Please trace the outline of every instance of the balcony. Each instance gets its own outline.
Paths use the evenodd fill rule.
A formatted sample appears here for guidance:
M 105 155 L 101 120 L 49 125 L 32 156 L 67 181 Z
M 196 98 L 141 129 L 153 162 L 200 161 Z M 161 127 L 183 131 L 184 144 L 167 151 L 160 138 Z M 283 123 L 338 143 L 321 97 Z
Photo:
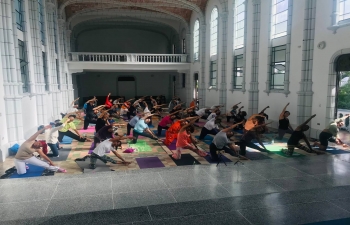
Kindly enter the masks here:
M 103 70 L 116 71 L 162 71 L 180 71 L 189 70 L 190 65 L 187 61 L 187 54 L 150 54 L 128 53 L 99 53 L 77 52 L 70 52 L 69 54 L 68 65 L 69 69 L 72 73 L 76 72 L 89 71 Z

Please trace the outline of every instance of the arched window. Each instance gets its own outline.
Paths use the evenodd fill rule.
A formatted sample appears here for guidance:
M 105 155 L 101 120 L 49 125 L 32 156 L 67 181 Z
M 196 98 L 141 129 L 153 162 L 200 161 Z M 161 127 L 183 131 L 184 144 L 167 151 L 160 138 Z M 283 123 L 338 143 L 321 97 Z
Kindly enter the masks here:
M 194 24 L 193 37 L 193 54 L 194 60 L 198 60 L 199 58 L 199 20 L 197 19 Z
M 272 39 L 280 37 L 288 35 L 287 34 L 288 14 L 288 8 L 289 0 L 273 0 L 272 11 L 272 30 L 271 35 L 272 33 Z
M 244 47 L 244 43 L 245 27 L 245 0 L 237 0 L 235 1 L 234 10 L 234 49 L 238 49 Z
M 212 10 L 211 14 L 210 23 L 210 56 L 216 55 L 217 54 L 218 36 L 218 11 L 216 7 Z

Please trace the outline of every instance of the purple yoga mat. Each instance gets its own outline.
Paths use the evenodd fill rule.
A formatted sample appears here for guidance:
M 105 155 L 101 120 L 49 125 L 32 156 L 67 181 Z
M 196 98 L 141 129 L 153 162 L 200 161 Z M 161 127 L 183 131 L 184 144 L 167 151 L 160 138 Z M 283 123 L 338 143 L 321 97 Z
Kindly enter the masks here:
M 136 158 L 136 160 L 140 168 L 140 169 L 153 168 L 165 167 L 163 163 L 162 163 L 158 157 L 148 157 L 144 158 Z
M 176 139 L 168 146 L 166 146 L 170 149 L 168 150 L 176 150 L 176 145 L 177 139 Z
M 91 154 L 93 151 L 95 147 L 95 143 L 93 141 L 89 150 L 88 154 Z

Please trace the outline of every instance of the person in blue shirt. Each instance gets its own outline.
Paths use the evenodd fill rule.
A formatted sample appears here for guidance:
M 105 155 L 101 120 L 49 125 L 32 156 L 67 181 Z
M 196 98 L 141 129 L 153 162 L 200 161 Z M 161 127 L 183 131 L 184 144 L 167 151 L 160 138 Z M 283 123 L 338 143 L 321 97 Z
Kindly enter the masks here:
M 143 113 L 139 113 L 131 119 L 127 125 L 127 135 L 131 135 L 130 134 L 131 129 L 135 129 L 134 128 L 137 123 L 144 115 Z
M 162 141 L 158 139 L 158 138 L 149 128 L 147 124 L 148 123 L 150 122 L 150 117 L 154 115 L 155 114 L 151 114 L 143 117 L 136 123 L 134 128 L 133 131 L 133 138 L 134 136 L 133 143 L 136 144 L 137 142 L 137 140 L 139 135 L 147 137 L 152 139 L 155 140 Z

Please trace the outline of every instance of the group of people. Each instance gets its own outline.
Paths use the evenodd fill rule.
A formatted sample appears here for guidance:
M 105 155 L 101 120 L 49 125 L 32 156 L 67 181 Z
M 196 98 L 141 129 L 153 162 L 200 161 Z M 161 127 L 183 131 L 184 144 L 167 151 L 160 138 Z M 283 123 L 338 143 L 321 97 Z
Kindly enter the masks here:
M 157 141 L 161 141 L 168 146 L 176 140 L 176 149 L 171 156 L 176 160 L 181 159 L 182 152 L 186 149 L 193 151 L 203 157 L 208 154 L 197 147 L 198 142 L 204 140 L 207 135 L 215 135 L 209 147 L 211 158 L 218 161 L 218 151 L 222 151 L 246 160 L 246 147 L 269 153 L 262 141 L 263 134 L 268 133 L 268 115 L 264 112 L 270 107 L 268 106 L 258 113 L 253 115 L 246 119 L 247 113 L 243 110 L 243 106 L 239 107 L 240 103 L 234 104 L 226 115 L 221 115 L 221 109 L 224 105 L 216 105 L 206 108 L 197 108 L 198 98 L 192 101 L 189 108 L 185 108 L 178 97 L 174 97 L 169 104 L 169 113 L 163 117 L 162 108 L 154 98 L 150 97 L 151 110 L 145 100 L 147 95 L 136 100 L 132 99 L 127 100 L 117 99 L 113 101 L 108 93 L 105 104 L 98 106 L 95 96 L 84 104 L 83 110 L 78 110 L 77 98 L 70 104 L 62 119 L 42 128 L 21 145 L 15 157 L 15 165 L 19 174 L 25 174 L 29 164 L 40 166 L 52 171 L 65 172 L 67 171 L 54 165 L 50 157 L 59 157 L 59 143 L 67 136 L 80 142 L 93 141 L 89 138 L 83 137 L 77 129 L 74 120 L 78 119 L 84 121 L 83 129 L 87 129 L 90 123 L 95 124 L 94 149 L 90 156 L 90 167 L 95 168 L 97 159 L 115 164 L 118 162 L 107 155 L 110 151 L 126 165 L 130 164 L 116 150 L 122 146 L 122 140 L 129 139 L 136 144 L 140 135 Z M 282 140 L 286 133 L 292 134 L 287 142 L 287 149 L 283 150 L 286 155 L 292 155 L 296 147 L 311 153 L 323 154 L 327 148 L 329 141 L 347 147 L 338 136 L 339 128 L 343 126 L 346 117 L 335 120 L 320 133 L 319 140 L 311 146 L 304 132 L 309 129 L 308 123 L 317 115 L 314 115 L 294 129 L 289 122 L 290 111 L 286 111 L 289 103 L 283 109 L 279 117 L 278 135 L 275 140 Z M 52 153 L 44 154 L 41 149 L 44 145 L 35 139 L 44 131 L 50 128 L 47 141 Z M 194 124 L 201 119 L 206 121 L 200 132 L 198 140 L 192 136 L 195 130 Z M 160 117 L 156 133 L 150 130 L 149 126 L 152 122 L 152 117 Z M 124 114 L 127 118 L 127 124 L 113 122 L 115 117 L 121 118 Z M 126 135 L 119 135 L 116 130 L 126 124 Z M 233 124 L 225 127 L 221 124 L 225 116 L 228 123 L 233 119 Z M 240 140 L 231 140 L 235 132 L 241 132 Z M 32 155 L 36 151 L 45 162 Z M 161 139 L 163 131 L 165 129 L 165 140 Z M 306 146 L 300 144 L 301 139 L 305 142 Z M 259 145 L 255 144 L 254 139 Z

